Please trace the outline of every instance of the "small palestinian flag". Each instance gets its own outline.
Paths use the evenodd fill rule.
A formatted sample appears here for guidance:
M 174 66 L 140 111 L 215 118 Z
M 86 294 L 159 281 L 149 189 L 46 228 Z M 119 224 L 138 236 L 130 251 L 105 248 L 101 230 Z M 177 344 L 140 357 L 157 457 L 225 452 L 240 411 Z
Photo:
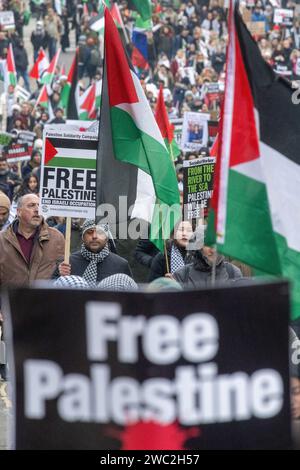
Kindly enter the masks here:
M 61 107 L 65 110 L 65 114 L 68 108 L 71 91 L 72 85 L 77 83 L 77 70 L 78 56 L 78 52 L 76 51 L 74 58 L 71 65 L 67 79 L 67 81 L 63 88 L 61 92 L 60 101 Z
M 60 54 L 60 50 L 61 52 L 60 48 L 55 55 L 50 63 L 49 67 L 48 67 L 41 80 L 41 83 L 46 84 L 51 84 L 53 80 L 55 73 L 56 68 Z
M 36 107 L 39 105 L 45 109 L 48 113 L 49 115 L 49 119 L 53 119 L 54 117 L 53 109 L 52 108 L 51 103 L 47 90 L 47 85 L 43 85 L 41 89 L 40 93 L 37 99 L 35 106 Z
M 11 85 L 16 86 L 17 82 L 16 70 L 14 58 L 13 49 L 12 44 L 9 44 L 8 49 L 6 63 L 7 61 L 7 68 L 8 78 L 7 76 L 8 81 L 8 85 Z
M 70 92 L 67 87 L 63 94 L 64 103 L 67 103 L 66 110 L 66 115 L 67 119 L 78 120 L 79 96 L 78 72 L 78 48 L 76 51 L 75 57 L 70 70 L 69 73 L 67 84 L 71 83 Z M 72 74 L 72 79 L 70 78 Z M 74 65 L 74 70 L 73 68 Z
M 30 77 L 35 79 L 37 80 L 41 80 L 43 73 L 47 70 L 49 66 L 49 62 L 47 58 L 43 49 L 44 48 L 41 48 L 38 55 L 37 59 L 32 68 L 29 74 Z
M 96 119 L 96 85 L 94 82 L 87 90 L 84 95 L 84 98 L 80 107 L 80 119 L 83 120 L 91 120 Z
M 181 153 L 179 148 L 174 138 L 174 127 L 169 121 L 169 120 L 164 100 L 163 92 L 163 88 L 164 87 L 160 86 L 155 115 L 156 120 L 159 127 L 162 135 L 165 141 L 166 146 L 170 153 L 172 160 L 176 160 Z

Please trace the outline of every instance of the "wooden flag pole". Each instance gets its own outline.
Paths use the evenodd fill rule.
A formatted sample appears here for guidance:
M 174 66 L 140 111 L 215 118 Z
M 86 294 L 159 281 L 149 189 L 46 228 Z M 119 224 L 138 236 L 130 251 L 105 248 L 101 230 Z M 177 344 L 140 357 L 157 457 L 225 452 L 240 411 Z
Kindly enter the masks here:
M 21 162 L 21 161 L 18 161 L 17 165 L 18 167 L 18 174 L 21 179 L 22 175 Z
M 167 274 L 170 274 L 169 263 L 167 252 L 166 242 L 164 234 L 163 221 L 162 213 L 160 207 L 159 212 L 159 217 L 161 228 L 162 237 L 163 241 L 164 249 L 164 253 L 166 266 Z
M 64 263 L 69 264 L 70 255 L 70 251 L 71 233 L 71 217 L 67 217 L 66 219 L 66 223 L 65 242 L 65 246 Z
M 167 274 L 170 274 L 169 263 L 167 251 L 166 241 L 163 237 L 164 248 L 164 252 L 166 264 Z

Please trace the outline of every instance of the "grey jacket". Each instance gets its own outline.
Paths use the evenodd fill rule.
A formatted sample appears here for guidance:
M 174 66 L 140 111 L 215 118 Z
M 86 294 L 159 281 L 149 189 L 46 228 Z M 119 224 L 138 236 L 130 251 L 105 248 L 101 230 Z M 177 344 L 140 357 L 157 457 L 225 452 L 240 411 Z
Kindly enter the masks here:
M 174 273 L 173 275 L 176 281 L 188 288 L 208 287 L 212 285 L 212 267 L 205 259 L 200 252 L 197 252 L 192 262 Z M 228 262 L 221 256 L 219 256 L 216 263 L 216 268 L 215 279 L 216 283 L 220 283 L 238 279 L 242 277 L 242 274 L 239 268 Z

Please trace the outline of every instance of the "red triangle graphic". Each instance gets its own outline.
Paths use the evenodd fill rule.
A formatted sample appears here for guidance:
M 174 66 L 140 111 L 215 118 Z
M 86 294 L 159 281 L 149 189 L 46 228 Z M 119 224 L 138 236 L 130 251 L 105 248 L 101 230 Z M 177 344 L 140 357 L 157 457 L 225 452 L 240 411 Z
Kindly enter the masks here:
M 53 159 L 58 152 L 54 146 L 52 144 L 49 139 L 46 138 L 45 143 L 45 165 L 47 165 L 51 159 Z

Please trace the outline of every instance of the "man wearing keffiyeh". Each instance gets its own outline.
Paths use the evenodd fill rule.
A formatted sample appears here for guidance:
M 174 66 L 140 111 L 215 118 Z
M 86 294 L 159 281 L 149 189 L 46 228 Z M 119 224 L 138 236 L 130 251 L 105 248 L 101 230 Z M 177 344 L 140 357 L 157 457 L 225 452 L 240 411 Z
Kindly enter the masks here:
M 87 282 L 89 286 L 95 287 L 97 283 L 109 276 L 119 273 L 123 273 L 132 277 L 131 271 L 127 261 L 114 253 L 110 252 L 109 245 L 109 240 L 111 237 L 108 225 L 100 224 L 96 224 L 94 220 L 87 219 L 82 227 L 82 242 L 81 250 L 72 254 L 70 258 L 70 264 L 60 263 L 53 275 L 55 279 L 61 276 L 68 276 L 72 275 L 81 276 Z

